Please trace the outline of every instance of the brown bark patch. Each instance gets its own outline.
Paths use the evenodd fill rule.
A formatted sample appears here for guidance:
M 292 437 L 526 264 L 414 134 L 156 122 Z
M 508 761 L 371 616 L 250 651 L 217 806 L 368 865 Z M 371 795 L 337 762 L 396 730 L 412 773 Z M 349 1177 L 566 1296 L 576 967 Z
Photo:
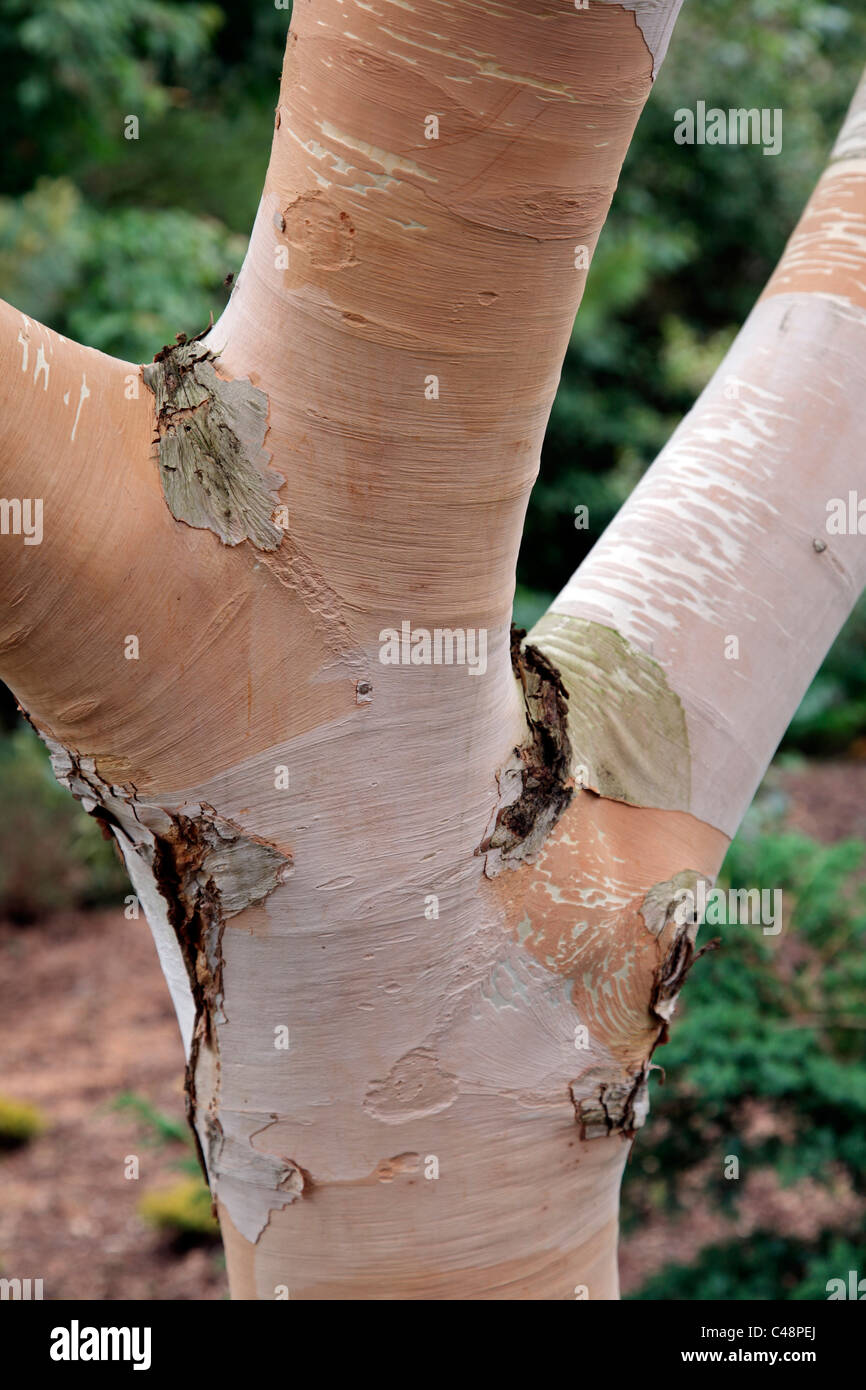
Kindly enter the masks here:
M 479 854 L 499 849 L 503 861 L 515 863 L 522 861 L 538 850 L 572 799 L 575 785 L 571 773 L 571 751 L 567 727 L 568 693 L 556 668 L 540 651 L 524 642 L 526 631 L 512 627 L 511 655 L 513 668 L 522 690 L 529 733 L 528 741 L 514 751 L 514 761 L 500 773 L 500 786 L 519 780 L 518 795 L 498 811 L 493 829 L 479 848 Z
M 659 959 L 653 978 L 648 1012 L 658 1029 L 645 1063 L 631 1071 L 616 1067 L 596 1067 L 570 1086 L 570 1092 L 583 1139 L 593 1139 L 618 1133 L 629 1140 L 644 1123 L 649 1111 L 648 1077 L 653 1067 L 651 1059 L 656 1048 L 667 1041 L 669 1025 L 680 990 L 689 971 L 699 958 L 719 945 L 719 939 L 713 939 L 700 950 L 694 949 L 698 923 L 694 915 L 683 912 L 683 885 L 696 882 L 697 874 L 686 871 L 670 881 L 656 885 L 647 894 L 641 912 L 648 929 L 659 941 Z

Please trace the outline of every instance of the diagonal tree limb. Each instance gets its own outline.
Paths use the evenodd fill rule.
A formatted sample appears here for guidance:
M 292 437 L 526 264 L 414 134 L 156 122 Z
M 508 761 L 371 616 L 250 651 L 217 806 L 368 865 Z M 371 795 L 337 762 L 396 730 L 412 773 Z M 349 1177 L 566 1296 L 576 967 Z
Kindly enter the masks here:
M 866 82 L 861 82 L 828 163 L 769 283 L 711 382 L 596 546 L 530 635 L 570 685 L 573 744 L 588 787 L 633 805 L 687 812 L 732 836 L 806 688 L 866 583 L 866 516 L 849 515 L 849 497 L 866 497 Z M 633 670 L 654 670 L 655 680 L 641 688 L 623 676 L 626 662 L 618 660 L 619 692 L 607 700 L 603 719 L 592 712 L 591 690 L 607 678 L 611 646 L 633 653 Z

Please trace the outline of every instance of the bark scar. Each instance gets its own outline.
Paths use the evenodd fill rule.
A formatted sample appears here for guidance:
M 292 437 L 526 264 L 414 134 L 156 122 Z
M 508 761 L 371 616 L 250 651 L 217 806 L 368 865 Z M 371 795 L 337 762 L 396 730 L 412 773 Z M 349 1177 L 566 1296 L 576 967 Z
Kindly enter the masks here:
M 540 650 L 524 641 L 527 632 L 511 625 L 511 657 L 513 670 L 521 686 L 530 738 L 519 748 L 514 749 L 511 760 L 498 774 L 500 789 L 510 799 L 496 811 L 494 826 L 475 853 L 488 855 L 484 871 L 491 877 L 505 864 L 514 866 L 537 852 L 573 798 L 575 785 L 571 772 L 572 753 L 567 729 L 568 693 L 556 668 Z
M 618 1133 L 629 1140 L 645 1121 L 649 1107 L 648 1078 L 652 1066 L 648 1059 L 643 1067 L 632 1073 L 622 1073 L 614 1067 L 598 1066 L 579 1082 L 581 1090 L 590 1089 L 590 1095 L 582 1097 L 576 1093 L 577 1083 L 572 1083 L 570 1091 L 580 1129 L 581 1140 L 605 1137 Z
M 684 889 L 684 884 L 696 884 L 699 876 L 692 871 L 686 871 L 666 883 L 655 885 L 646 895 L 641 911 L 647 926 L 661 940 L 664 935 L 668 940 L 655 972 L 649 1012 L 659 1026 L 659 1032 L 652 1050 L 668 1041 L 669 1026 L 682 985 L 697 960 L 720 946 L 721 938 L 712 938 L 700 950 L 696 950 L 696 938 L 700 926 L 694 907 L 694 894 L 691 888 Z M 659 930 L 653 919 L 664 902 L 664 920 Z

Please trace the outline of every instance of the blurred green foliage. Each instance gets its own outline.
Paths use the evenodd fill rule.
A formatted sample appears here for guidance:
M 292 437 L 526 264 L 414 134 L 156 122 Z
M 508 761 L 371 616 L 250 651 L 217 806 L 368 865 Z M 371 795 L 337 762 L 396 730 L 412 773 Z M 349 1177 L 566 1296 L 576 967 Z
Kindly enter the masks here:
M 139 1200 L 138 1209 L 143 1219 L 172 1240 L 196 1244 L 216 1240 L 219 1235 L 219 1226 L 213 1212 L 210 1191 L 200 1175 L 180 1179 L 171 1186 L 146 1192 Z
M 240 267 L 246 242 L 215 219 L 196 217 L 181 209 L 164 210 L 122 208 L 96 214 L 70 180 L 40 179 L 33 190 L 18 199 L 0 199 L 0 280 L 16 282 L 19 303 L 26 303 L 32 316 L 46 322 L 62 321 L 66 334 L 122 357 L 132 343 L 157 343 L 168 321 L 192 337 L 205 322 L 215 302 L 214 286 L 221 285 L 229 266 Z M 156 296 L 167 241 L 178 256 L 178 273 L 168 277 Z
M 762 1230 L 744 1240 L 705 1248 L 693 1265 L 673 1264 L 646 1283 L 635 1298 L 648 1301 L 669 1300 L 683 1301 L 802 1300 L 827 1300 L 829 1280 L 843 1279 L 847 1285 L 849 1272 L 863 1270 L 863 1244 L 826 1230 L 810 1245 L 780 1234 Z
M 1 0 L 0 11 L 0 135 L 5 155 L 0 183 L 0 293 L 28 314 L 99 349 L 136 361 L 147 360 L 179 331 L 197 332 L 226 302 L 225 277 L 240 268 L 266 165 L 287 19 L 286 11 L 241 5 L 117 0 Z M 137 139 L 128 139 L 130 116 L 138 121 Z
M 31 728 L 21 726 L 0 740 L 0 913 L 15 920 L 28 921 L 65 907 L 91 907 L 120 900 L 131 889 L 115 847 L 104 839 L 99 827 L 54 779 L 45 749 Z
M 866 1207 L 866 887 L 862 871 L 865 846 L 852 840 L 825 847 L 799 835 L 781 833 L 758 805 L 747 817 L 726 858 L 719 881 L 720 888 L 780 887 L 783 895 L 783 927 L 779 935 L 765 935 L 758 924 L 701 928 L 702 941 L 720 935 L 722 947 L 698 961 L 690 978 L 668 1043 L 654 1055 L 667 1074 L 663 1085 L 653 1084 L 650 1122 L 637 1139 L 624 1185 L 623 1217 L 626 1228 L 658 1209 L 676 1211 L 688 1186 L 683 1175 L 698 1170 L 701 1199 L 733 1217 L 738 1215 L 746 1176 L 771 1168 L 782 1186 L 807 1178 L 838 1189 L 841 1177 Z M 838 1233 L 822 1229 L 811 1242 L 783 1240 L 777 1232 L 761 1229 L 702 1252 L 694 1267 L 672 1267 L 647 1284 L 640 1296 L 672 1298 L 825 1297 L 825 1282 L 863 1264 L 864 1216 L 858 1231 L 844 1233 L 861 1246 L 842 1255 Z M 746 1109 L 757 1104 L 771 1123 L 751 1127 Z M 739 1180 L 725 1177 L 725 1160 L 733 1154 L 739 1161 Z
M 189 1127 L 156 1108 L 146 1097 L 134 1092 L 123 1092 L 113 1101 L 112 1108 L 118 1111 L 129 1111 L 140 1123 L 144 1142 L 160 1146 L 174 1144 L 186 1146 L 194 1155 L 194 1148 Z M 195 1158 L 195 1170 L 199 1172 L 198 1161 Z

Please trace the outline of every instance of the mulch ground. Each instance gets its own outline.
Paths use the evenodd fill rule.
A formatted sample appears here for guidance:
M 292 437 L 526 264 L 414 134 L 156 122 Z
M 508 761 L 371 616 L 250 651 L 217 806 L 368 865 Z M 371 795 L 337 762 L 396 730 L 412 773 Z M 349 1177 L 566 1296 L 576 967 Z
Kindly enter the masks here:
M 148 1126 L 130 1111 L 113 1108 L 119 1096 L 130 1091 L 179 1122 L 184 1120 L 183 1052 L 175 1017 L 145 920 L 127 921 L 120 910 L 86 915 L 63 915 L 31 927 L 0 925 L 0 1072 L 3 1095 L 37 1105 L 50 1123 L 46 1132 L 24 1147 L 0 1154 L 0 1271 L 6 1278 L 42 1278 L 45 1299 L 219 1299 L 228 1295 L 220 1246 L 178 1252 L 138 1215 L 137 1206 L 144 1191 L 171 1186 L 184 1176 L 177 1163 L 189 1154 L 181 1143 L 153 1143 Z M 130 1155 L 139 1158 L 139 1179 L 126 1178 Z

